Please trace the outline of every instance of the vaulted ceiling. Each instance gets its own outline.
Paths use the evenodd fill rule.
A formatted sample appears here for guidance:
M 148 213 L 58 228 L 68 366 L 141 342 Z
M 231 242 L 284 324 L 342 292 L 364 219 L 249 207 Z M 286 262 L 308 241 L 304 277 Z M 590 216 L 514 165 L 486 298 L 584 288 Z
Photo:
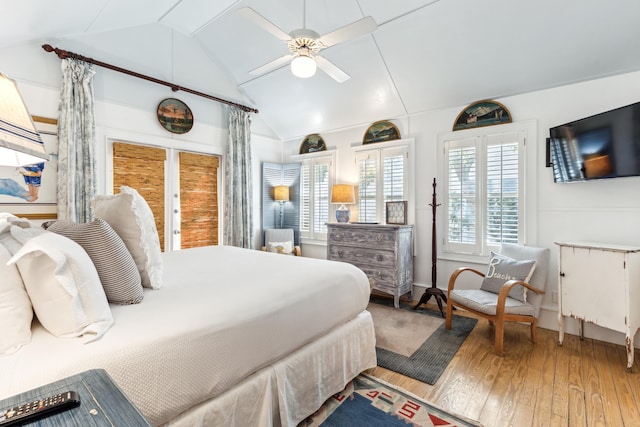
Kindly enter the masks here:
M 64 0 L 5 1 L 0 22 L 0 48 L 31 41 L 67 38 L 140 28 L 140 38 L 153 25 L 169 27 L 193 39 L 207 55 L 228 73 L 246 99 L 239 100 L 259 108 L 261 117 L 279 138 L 284 139 L 386 119 L 406 116 L 444 107 L 462 106 L 481 99 L 493 99 L 631 71 L 640 70 L 640 2 L 636 0 L 488 0 L 482 1 L 460 0 L 245 0 L 100 0 L 86 1 Z M 287 33 L 302 27 L 323 35 L 370 15 L 378 25 L 376 31 L 324 49 L 321 54 L 351 77 L 339 84 L 320 70 L 311 78 L 301 79 L 292 75 L 287 64 L 261 76 L 251 75 L 250 71 L 288 53 L 286 44 L 238 12 L 241 7 L 250 7 Z

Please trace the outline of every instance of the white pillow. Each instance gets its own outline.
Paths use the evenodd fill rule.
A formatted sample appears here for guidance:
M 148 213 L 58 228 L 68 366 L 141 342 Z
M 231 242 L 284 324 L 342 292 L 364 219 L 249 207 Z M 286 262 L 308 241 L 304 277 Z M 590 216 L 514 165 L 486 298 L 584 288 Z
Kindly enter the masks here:
M 14 226 L 10 231 L 17 240 L 24 242 L 24 246 L 9 260 L 9 264 L 16 263 L 21 274 L 36 315 L 43 327 L 57 337 L 72 337 L 83 336 L 85 344 L 99 338 L 113 325 L 113 318 L 96 270 L 91 260 L 82 247 L 69 238 L 42 230 L 42 234 L 29 238 L 27 231 Z
M 118 195 L 97 196 L 92 202 L 95 216 L 104 220 L 111 226 L 122 239 L 135 261 L 141 276 L 143 287 L 158 289 L 162 287 L 162 264 L 160 244 L 153 214 L 149 206 L 142 196 L 134 189 L 126 186 L 122 186 Z
M 286 241 L 284 242 L 269 242 L 269 244 L 268 251 L 271 252 L 290 255 L 293 251 L 293 242 L 291 241 Z
M 0 334 L 0 356 L 10 354 L 16 351 L 22 346 L 29 343 L 31 339 L 31 324 L 33 316 L 33 309 L 23 283 L 22 278 L 15 265 L 6 265 L 12 255 L 7 248 L 0 244 L 0 323 L 2 331 Z

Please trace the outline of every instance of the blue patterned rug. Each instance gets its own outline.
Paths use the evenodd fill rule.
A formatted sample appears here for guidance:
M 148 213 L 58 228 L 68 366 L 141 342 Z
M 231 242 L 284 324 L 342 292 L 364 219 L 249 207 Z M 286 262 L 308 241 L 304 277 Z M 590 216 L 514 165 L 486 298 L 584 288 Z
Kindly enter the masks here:
M 345 389 L 331 398 L 313 415 L 301 423 L 298 427 L 393 427 L 397 426 L 432 427 L 479 427 L 480 423 L 448 412 L 429 403 L 406 391 L 365 374 L 361 374 L 348 384 Z

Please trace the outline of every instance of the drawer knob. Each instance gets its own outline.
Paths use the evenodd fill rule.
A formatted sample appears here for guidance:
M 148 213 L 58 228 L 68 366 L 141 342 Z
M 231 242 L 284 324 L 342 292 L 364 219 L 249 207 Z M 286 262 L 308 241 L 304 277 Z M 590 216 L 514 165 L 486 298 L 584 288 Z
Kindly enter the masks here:
M 383 261 L 384 257 L 381 255 L 377 255 L 376 258 L 376 260 L 380 262 Z
M 377 241 L 381 241 L 383 239 L 382 235 L 378 234 L 377 236 L 376 234 L 376 239 Z
M 338 256 L 342 258 L 344 253 L 342 250 L 338 250 L 340 251 L 337 251 Z

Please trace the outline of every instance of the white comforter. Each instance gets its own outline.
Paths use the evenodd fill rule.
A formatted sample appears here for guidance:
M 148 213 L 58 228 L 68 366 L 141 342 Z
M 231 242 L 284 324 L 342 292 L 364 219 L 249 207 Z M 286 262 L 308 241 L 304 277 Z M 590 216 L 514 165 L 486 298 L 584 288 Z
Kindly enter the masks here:
M 111 305 L 115 324 L 100 340 L 86 345 L 76 338 L 56 338 L 34 322 L 32 342 L 14 354 L 0 358 L 0 399 L 91 368 L 104 368 L 153 424 L 164 423 L 198 403 L 217 396 L 250 375 L 355 317 L 367 307 L 370 287 L 364 273 L 349 264 L 273 254 L 230 247 L 216 246 L 164 253 L 164 287 L 159 290 L 145 290 L 144 300 L 138 305 L 123 306 Z

